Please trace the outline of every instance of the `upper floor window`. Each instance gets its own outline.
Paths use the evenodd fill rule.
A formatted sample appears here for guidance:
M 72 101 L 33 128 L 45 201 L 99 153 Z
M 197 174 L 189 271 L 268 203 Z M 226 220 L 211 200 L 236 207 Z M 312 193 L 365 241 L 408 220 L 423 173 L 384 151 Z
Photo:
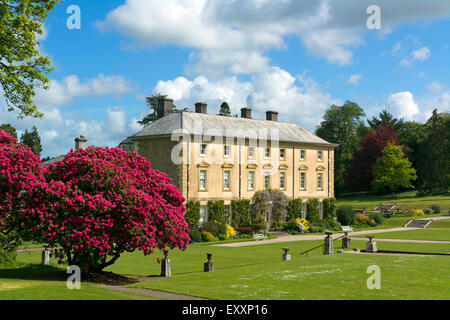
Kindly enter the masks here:
M 285 160 L 286 152 L 286 150 L 284 149 L 280 149 L 280 158 L 281 160 Z
M 323 175 L 322 173 L 318 173 L 318 180 L 317 182 L 318 190 L 323 190 Z
M 265 159 L 269 159 L 270 157 L 270 148 L 265 148 Z
M 322 151 L 318 151 L 318 161 L 323 161 L 323 152 Z
M 206 156 L 207 154 L 207 145 L 205 144 L 201 144 L 200 149 L 200 155 L 202 156 Z
M 249 191 L 253 191 L 254 190 L 255 176 L 255 172 L 253 171 L 249 171 L 248 174 L 248 189 Z
M 255 152 L 254 154 L 255 150 L 254 147 L 249 147 L 248 150 L 248 158 L 250 159 L 254 159 L 255 157 Z
M 286 174 L 285 172 L 281 172 L 280 175 L 280 188 L 281 190 L 285 190 L 285 186 Z
M 201 170 L 200 173 L 199 182 L 199 186 L 201 191 L 205 191 L 207 188 L 207 171 L 205 170 Z
M 231 171 L 227 170 L 228 171 L 224 171 L 224 190 L 230 190 L 231 187 L 230 182 L 231 175 Z
M 305 160 L 306 156 L 306 152 L 305 150 L 301 150 L 300 153 L 300 160 L 303 161 Z
M 227 145 L 225 145 L 224 148 L 224 156 L 225 158 L 229 158 L 231 155 L 231 147 Z

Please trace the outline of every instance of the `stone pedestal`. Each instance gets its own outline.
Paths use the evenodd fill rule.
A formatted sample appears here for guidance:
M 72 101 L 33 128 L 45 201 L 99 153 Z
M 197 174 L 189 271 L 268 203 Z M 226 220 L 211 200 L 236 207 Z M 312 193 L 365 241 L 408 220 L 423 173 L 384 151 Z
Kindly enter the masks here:
M 366 252 L 369 253 L 376 253 L 377 251 L 377 246 L 376 242 L 373 242 L 373 240 L 374 236 L 367 236 L 367 237 L 369 240 L 370 241 L 366 243 Z
M 289 254 L 290 248 L 283 248 L 281 249 L 285 252 L 284 253 L 282 256 L 282 261 L 290 261 L 291 259 L 291 255 Z
M 204 272 L 210 272 L 214 271 L 214 263 L 212 262 L 207 262 L 205 263 L 204 264 Z
M 333 241 L 332 234 L 334 234 L 330 231 L 327 231 L 325 232 L 327 236 L 325 237 L 324 244 L 324 255 L 330 255 L 334 253 L 333 245 Z
M 162 260 L 161 267 L 161 277 L 171 277 L 171 263 L 170 259 L 166 258 Z
M 351 240 L 348 236 L 348 234 L 346 231 L 344 238 L 342 240 L 342 247 L 343 249 L 347 249 L 351 248 Z
M 42 251 L 42 264 L 45 265 L 50 265 L 50 251 L 46 249 Z

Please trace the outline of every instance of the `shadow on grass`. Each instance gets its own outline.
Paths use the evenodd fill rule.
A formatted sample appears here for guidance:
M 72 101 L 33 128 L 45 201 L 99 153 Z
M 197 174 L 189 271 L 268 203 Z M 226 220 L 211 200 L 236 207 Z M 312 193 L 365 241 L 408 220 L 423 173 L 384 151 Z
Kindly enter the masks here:
M 29 265 L 7 267 L 9 266 L 0 266 L 0 279 L 40 280 L 45 281 L 66 281 L 71 274 L 67 274 L 65 270 L 52 266 L 46 266 L 39 264 L 27 264 Z M 82 274 L 83 281 L 100 284 L 119 286 L 136 283 L 138 280 L 109 272 L 95 272 L 97 273 Z

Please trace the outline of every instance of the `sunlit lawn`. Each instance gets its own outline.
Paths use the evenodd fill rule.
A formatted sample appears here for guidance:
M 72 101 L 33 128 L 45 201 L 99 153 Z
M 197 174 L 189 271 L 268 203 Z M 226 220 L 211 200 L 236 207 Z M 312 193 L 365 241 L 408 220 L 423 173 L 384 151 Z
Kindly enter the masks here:
M 400 239 L 423 240 L 429 240 L 446 241 L 450 241 L 450 230 L 444 230 L 422 229 L 413 229 L 415 230 L 410 230 L 395 232 L 390 232 L 374 234 L 376 238 L 385 239 Z M 362 237 L 364 236 L 359 236 Z

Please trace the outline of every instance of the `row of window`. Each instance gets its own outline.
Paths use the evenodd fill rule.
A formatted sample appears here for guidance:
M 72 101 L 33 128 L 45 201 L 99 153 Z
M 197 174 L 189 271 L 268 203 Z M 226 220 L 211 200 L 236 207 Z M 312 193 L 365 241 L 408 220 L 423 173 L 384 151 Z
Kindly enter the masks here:
M 224 148 L 224 158 L 230 158 L 231 156 L 231 148 L 229 145 L 225 145 Z M 200 156 L 205 157 L 207 156 L 207 144 L 201 144 L 200 151 Z M 248 158 L 251 159 L 255 159 L 255 147 L 248 147 Z M 265 148 L 264 158 L 266 159 L 270 159 L 271 155 L 271 149 L 269 148 Z M 286 149 L 280 149 L 280 160 L 285 160 L 286 158 Z M 300 160 L 305 162 L 306 158 L 306 150 L 300 150 Z M 318 151 L 317 153 L 317 157 L 318 161 L 323 161 L 323 151 Z
M 231 191 L 231 171 L 226 169 L 223 173 L 223 187 L 224 191 Z M 199 187 L 200 191 L 207 191 L 207 170 L 200 170 L 199 179 Z M 248 171 L 248 190 L 252 192 L 255 188 L 255 171 Z M 264 189 L 271 189 L 271 176 L 270 172 L 264 172 Z M 300 191 L 306 191 L 306 172 L 300 172 Z M 280 172 L 280 177 L 279 185 L 281 190 L 286 190 L 286 172 Z M 323 173 L 318 172 L 317 175 L 317 190 L 323 190 Z

